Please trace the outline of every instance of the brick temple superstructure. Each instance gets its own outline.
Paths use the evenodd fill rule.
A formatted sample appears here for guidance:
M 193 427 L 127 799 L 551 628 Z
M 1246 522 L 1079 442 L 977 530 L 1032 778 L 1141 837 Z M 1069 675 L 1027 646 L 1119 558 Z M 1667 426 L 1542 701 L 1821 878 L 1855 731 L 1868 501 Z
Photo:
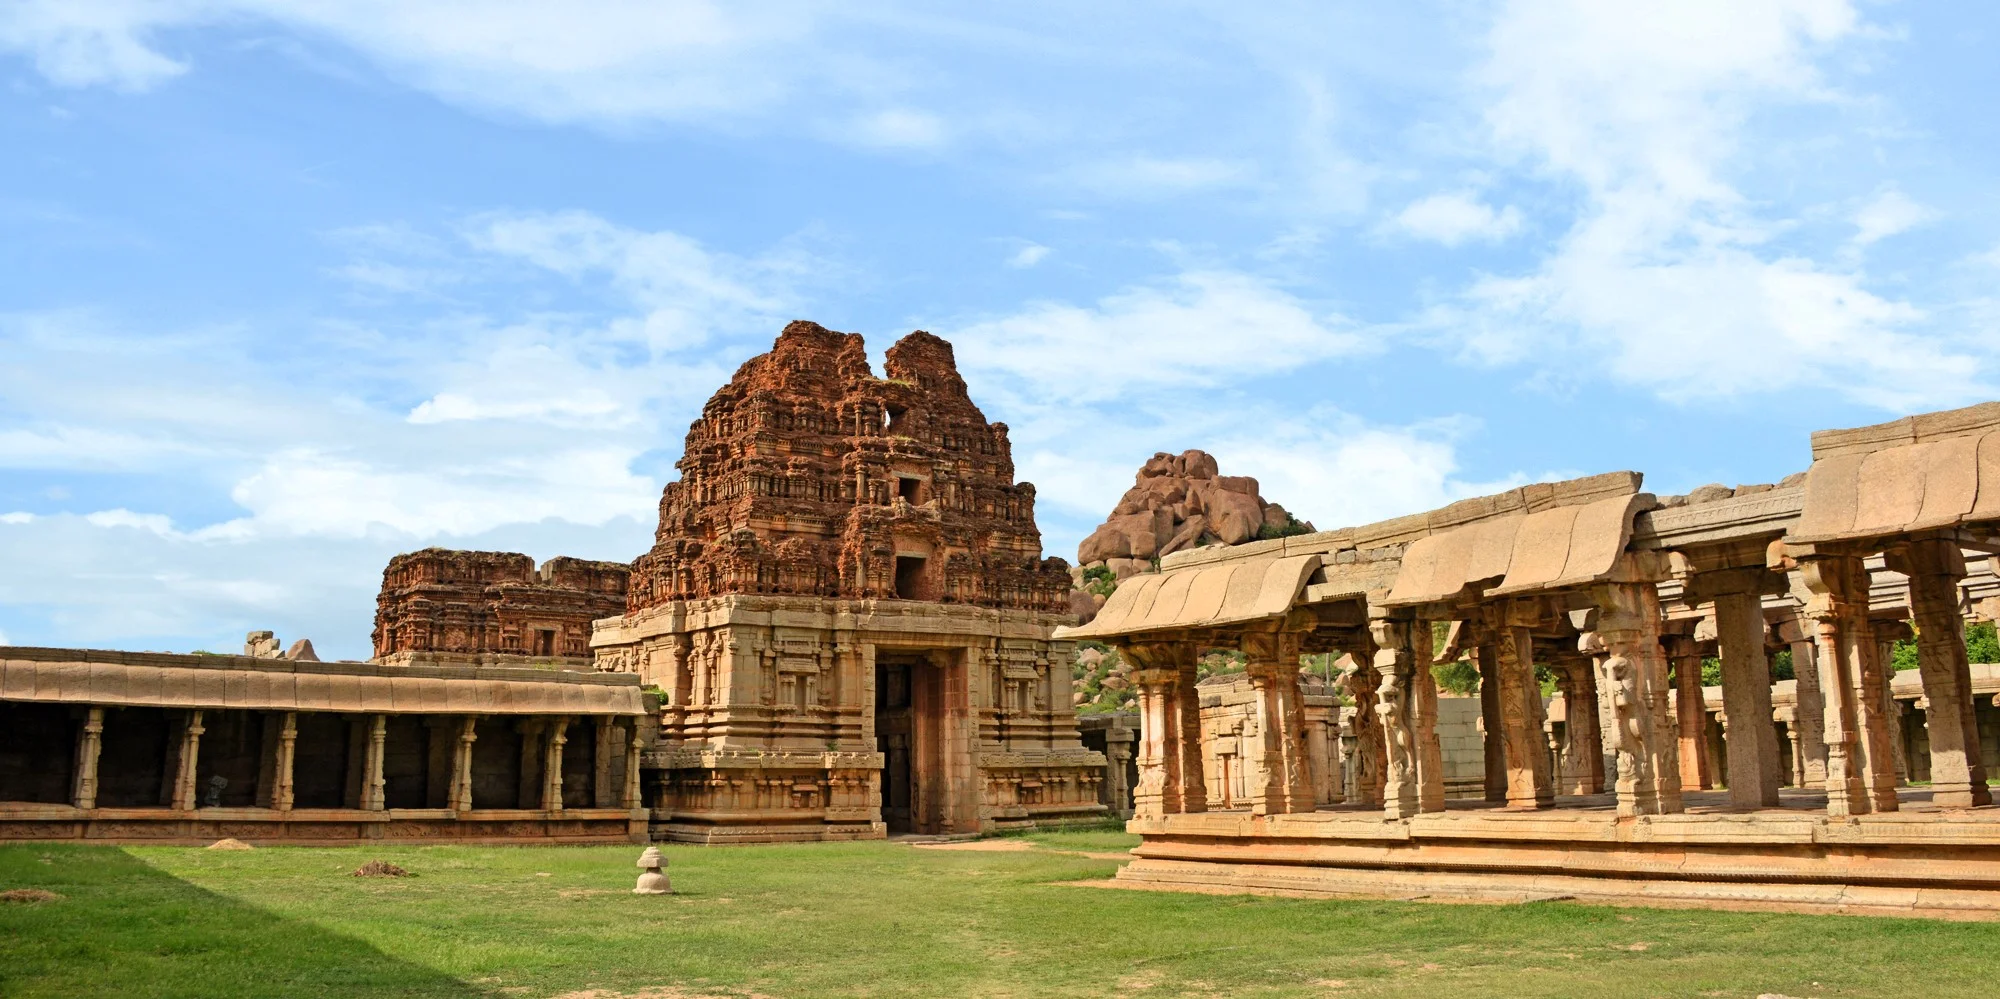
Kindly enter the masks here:
M 447 550 L 432 548 L 393 557 L 384 572 L 373 635 L 374 661 L 391 665 L 433 664 L 591 668 L 590 635 L 594 620 L 620 613 L 624 606 L 630 569 L 626 564 L 556 557 L 538 567 L 530 556 L 516 553 Z
M 1067 617 L 1068 566 L 1042 555 L 1031 484 L 1015 482 L 1006 425 L 988 422 L 969 397 L 948 342 L 914 332 L 887 350 L 883 377 L 873 375 L 862 338 L 797 321 L 710 399 L 688 433 L 680 479 L 664 487 L 655 546 L 635 561 L 624 615 L 599 622 L 592 642 L 601 669 L 638 673 L 665 693 L 660 745 L 645 758 L 655 835 L 679 841 L 726 842 L 882 837 L 885 833 L 965 833 L 1102 815 L 1103 755 L 1083 748 L 1068 701 L 1071 645 L 1049 637 Z

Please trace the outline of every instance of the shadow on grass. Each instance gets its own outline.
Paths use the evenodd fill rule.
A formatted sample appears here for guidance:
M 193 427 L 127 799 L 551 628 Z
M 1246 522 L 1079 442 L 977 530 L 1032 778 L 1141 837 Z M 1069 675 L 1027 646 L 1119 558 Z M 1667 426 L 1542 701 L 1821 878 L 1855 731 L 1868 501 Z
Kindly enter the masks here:
M 0 994 L 10 997 L 65 996 L 249 997 L 258 996 L 367 996 L 483 997 L 489 993 L 435 971 L 387 955 L 366 943 L 224 897 L 164 873 L 119 849 L 60 845 L 25 845 L 0 848 L 0 889 L 37 888 L 59 893 L 63 899 L 31 904 L 0 904 Z

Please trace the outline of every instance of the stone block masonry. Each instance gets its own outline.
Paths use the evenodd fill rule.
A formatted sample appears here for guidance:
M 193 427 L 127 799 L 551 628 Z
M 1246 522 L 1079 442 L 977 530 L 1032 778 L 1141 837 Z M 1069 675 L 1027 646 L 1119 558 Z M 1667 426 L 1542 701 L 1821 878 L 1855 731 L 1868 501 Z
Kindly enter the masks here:
M 1032 484 L 1015 482 L 1006 425 L 987 422 L 968 396 L 948 342 L 914 332 L 888 349 L 883 378 L 872 374 L 862 338 L 797 321 L 713 395 L 688 433 L 679 478 L 664 488 L 655 545 L 635 561 L 624 613 L 598 621 L 592 640 L 599 669 L 635 673 L 664 692 L 660 745 L 646 755 L 646 801 L 656 837 L 688 842 L 768 842 L 970 833 L 1101 818 L 1105 756 L 1083 748 L 1069 702 L 1070 644 L 1049 637 L 1066 617 L 1070 575 L 1063 559 L 1042 557 Z

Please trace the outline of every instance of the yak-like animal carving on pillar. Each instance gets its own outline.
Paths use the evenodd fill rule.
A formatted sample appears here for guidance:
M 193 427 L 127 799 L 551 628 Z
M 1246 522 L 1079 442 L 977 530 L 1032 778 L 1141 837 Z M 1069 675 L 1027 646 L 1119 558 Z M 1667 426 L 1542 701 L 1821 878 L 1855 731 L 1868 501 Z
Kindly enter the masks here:
M 1621 814 L 1625 813 L 1629 803 L 1639 796 L 1647 778 L 1644 765 L 1646 757 L 1646 728 L 1645 705 L 1640 691 L 1638 674 L 1632 662 L 1623 656 L 1613 654 L 1602 661 L 1603 681 L 1608 688 L 1614 723 L 1614 743 L 1617 748 L 1617 787 Z

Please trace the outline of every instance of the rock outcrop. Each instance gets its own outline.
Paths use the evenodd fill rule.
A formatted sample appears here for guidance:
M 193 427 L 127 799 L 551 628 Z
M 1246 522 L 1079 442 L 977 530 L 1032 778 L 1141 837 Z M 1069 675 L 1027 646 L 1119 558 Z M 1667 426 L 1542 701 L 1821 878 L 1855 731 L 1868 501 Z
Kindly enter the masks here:
M 1142 570 L 1156 559 L 1180 550 L 1212 544 L 1239 544 L 1265 536 L 1309 531 L 1311 527 L 1296 520 L 1280 504 L 1265 502 L 1253 477 L 1220 475 L 1216 458 L 1202 451 L 1190 450 L 1177 456 L 1159 452 L 1139 470 L 1134 486 L 1125 493 L 1107 521 L 1082 542 L 1079 548 L 1080 565 L 1106 564 L 1120 579 Z

